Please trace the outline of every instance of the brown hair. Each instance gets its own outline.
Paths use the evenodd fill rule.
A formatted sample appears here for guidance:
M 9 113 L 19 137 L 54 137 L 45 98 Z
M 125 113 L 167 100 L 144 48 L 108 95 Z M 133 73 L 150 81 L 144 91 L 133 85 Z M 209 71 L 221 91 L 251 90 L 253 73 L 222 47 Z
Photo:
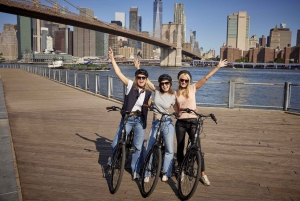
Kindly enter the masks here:
M 172 86 L 172 82 L 170 82 L 170 88 L 169 89 L 166 93 L 170 94 L 174 94 L 174 92 L 171 88 Z M 160 93 L 165 93 L 160 86 L 160 82 L 159 84 L 159 89 Z M 167 80 L 167 79 L 166 78 L 166 80 Z M 163 81 L 163 80 L 162 79 L 162 81 Z M 169 80 L 168 79 L 168 81 L 169 81 Z
M 182 95 L 187 99 L 189 98 L 189 92 L 190 80 L 191 80 L 190 76 L 186 73 L 182 73 L 179 78 L 178 80 L 179 84 L 178 86 L 178 90 L 182 90 L 183 89 L 183 91 Z M 185 88 L 182 88 L 180 84 L 180 79 L 184 76 L 188 77 L 189 81 L 187 84 L 187 87 Z M 178 98 L 180 95 L 180 93 L 177 93 Z

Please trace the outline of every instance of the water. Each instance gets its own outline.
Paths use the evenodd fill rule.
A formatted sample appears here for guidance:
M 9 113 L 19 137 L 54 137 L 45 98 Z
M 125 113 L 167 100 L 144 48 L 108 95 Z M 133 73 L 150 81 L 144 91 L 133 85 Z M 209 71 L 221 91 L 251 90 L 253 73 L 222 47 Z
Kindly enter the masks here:
M 284 83 L 289 82 L 293 84 L 300 84 L 300 71 L 296 70 L 276 69 L 262 69 L 222 68 L 213 75 L 203 87 L 198 90 L 196 95 L 197 105 L 224 107 L 228 107 L 229 91 L 229 81 L 235 81 L 235 107 L 242 107 L 259 108 L 259 107 L 275 109 L 282 109 L 284 97 Z M 188 70 L 191 72 L 193 82 L 197 81 L 207 74 L 212 68 L 204 67 L 185 67 L 179 68 L 152 66 L 141 66 L 148 71 L 150 80 L 157 84 L 157 79 L 160 75 L 165 73 L 170 75 L 173 79 L 173 89 L 176 90 L 178 86 L 177 75 L 180 70 Z M 117 99 L 123 100 L 123 87 L 121 82 L 117 77 L 112 68 L 111 71 L 105 72 L 93 71 L 78 71 L 79 84 L 81 88 L 84 88 L 84 73 L 89 72 L 89 85 L 90 91 L 95 91 L 95 74 L 100 74 L 100 80 L 101 86 L 99 91 L 103 94 L 107 95 L 107 76 L 113 76 L 113 96 Z M 300 86 L 292 86 L 291 91 L 291 100 L 290 107 L 300 109 Z M 137 70 L 132 66 L 120 66 L 122 73 L 133 80 L 135 70 Z M 70 76 L 69 80 L 71 84 L 74 83 L 74 71 L 70 71 Z

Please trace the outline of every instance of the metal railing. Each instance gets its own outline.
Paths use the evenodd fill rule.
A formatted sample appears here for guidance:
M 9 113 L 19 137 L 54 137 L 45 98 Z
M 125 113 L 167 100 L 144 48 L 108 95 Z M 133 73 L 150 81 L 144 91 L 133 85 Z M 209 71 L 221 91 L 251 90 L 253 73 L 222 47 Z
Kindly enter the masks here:
M 288 111 L 300 111 L 300 84 L 290 83 L 291 82 L 279 83 L 248 83 L 231 81 L 229 82 L 208 82 L 199 89 L 196 96 L 197 106 L 215 107 L 238 108 L 249 108 L 272 109 Z M 77 88 L 96 94 L 102 95 L 108 98 L 117 99 L 115 100 L 123 101 L 126 89 L 125 85 L 117 78 L 110 75 L 104 76 L 97 72 L 78 71 L 62 69 L 53 69 L 43 66 L 37 66 L 18 64 L 0 64 L 0 68 L 16 68 L 30 72 L 75 88 Z M 175 82 L 173 85 L 174 89 L 177 87 Z M 150 80 L 156 85 L 157 81 Z

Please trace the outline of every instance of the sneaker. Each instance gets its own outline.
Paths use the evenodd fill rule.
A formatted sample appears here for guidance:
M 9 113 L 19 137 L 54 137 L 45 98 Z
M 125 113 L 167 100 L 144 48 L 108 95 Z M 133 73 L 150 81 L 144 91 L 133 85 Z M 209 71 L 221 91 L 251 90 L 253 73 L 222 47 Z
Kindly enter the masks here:
M 133 172 L 132 176 L 133 180 L 137 180 L 141 177 L 140 176 L 137 172 Z
M 168 181 L 168 177 L 165 175 L 163 175 L 162 180 L 162 182 L 167 182 Z
M 145 177 L 144 179 L 144 183 L 148 183 L 150 181 L 150 177 Z
M 210 186 L 210 181 L 208 179 L 207 175 L 205 175 L 201 177 L 200 180 L 201 181 L 202 181 L 205 186 Z

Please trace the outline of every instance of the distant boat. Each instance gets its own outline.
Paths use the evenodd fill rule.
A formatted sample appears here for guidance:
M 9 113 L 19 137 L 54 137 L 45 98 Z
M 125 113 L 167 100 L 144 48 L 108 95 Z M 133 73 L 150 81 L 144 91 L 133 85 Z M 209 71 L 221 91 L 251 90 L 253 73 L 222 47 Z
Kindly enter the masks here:
M 234 66 L 231 68 L 236 69 Z
M 54 61 L 48 64 L 49 69 L 50 68 L 54 68 L 61 67 L 63 66 L 63 61 L 59 60 L 58 61 Z
M 182 62 L 182 67 L 192 67 L 190 63 L 186 62 Z

